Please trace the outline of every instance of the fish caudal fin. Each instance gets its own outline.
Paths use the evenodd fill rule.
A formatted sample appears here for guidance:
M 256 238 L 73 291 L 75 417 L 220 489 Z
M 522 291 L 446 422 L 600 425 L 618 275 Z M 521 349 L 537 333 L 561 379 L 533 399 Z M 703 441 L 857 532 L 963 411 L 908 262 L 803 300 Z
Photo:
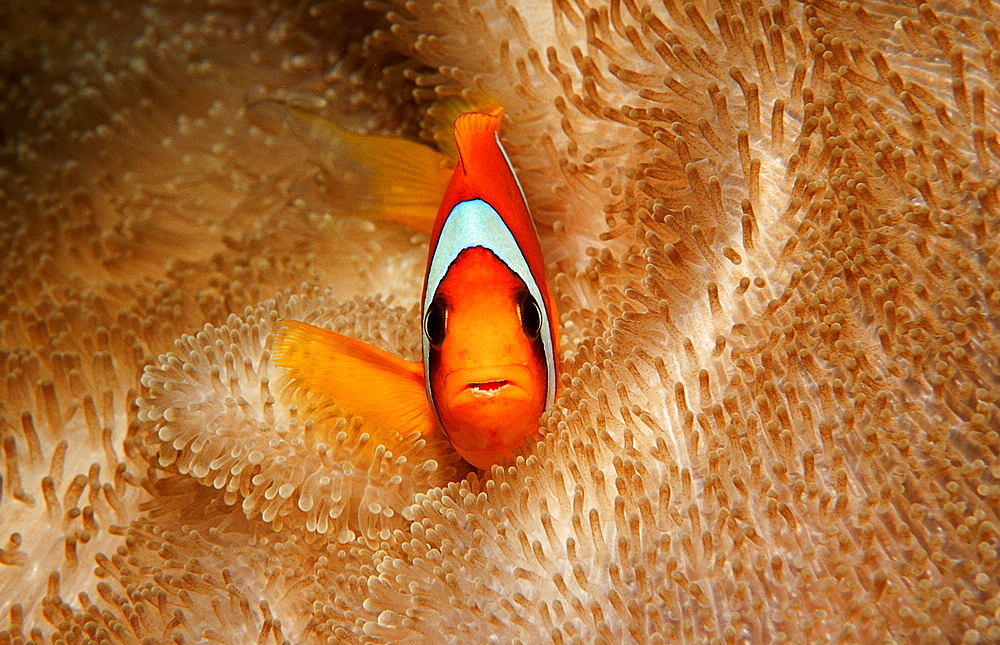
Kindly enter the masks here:
M 329 173 L 332 208 L 344 214 L 372 219 L 393 221 L 426 233 L 431 231 L 441 199 L 446 189 L 454 167 L 454 159 L 426 145 L 398 137 L 365 134 L 349 131 L 331 120 L 299 108 L 268 100 L 253 105 L 247 112 L 257 121 L 273 126 L 284 124 L 293 135 L 313 147 Z
M 426 435 L 435 431 L 437 423 L 427 399 L 422 364 L 408 361 L 352 338 L 302 322 L 286 319 L 279 322 L 273 335 L 272 351 L 275 361 L 294 382 L 309 392 L 336 403 L 383 429 L 406 435 L 414 431 Z
M 414 229 L 429 233 L 454 166 L 450 158 L 425 145 L 401 138 L 388 136 L 359 134 L 342 128 L 334 122 L 295 108 L 290 108 L 291 113 L 303 122 L 333 148 L 341 147 L 344 153 L 371 173 L 367 185 L 369 193 L 367 203 L 359 203 L 358 215 L 397 222 Z

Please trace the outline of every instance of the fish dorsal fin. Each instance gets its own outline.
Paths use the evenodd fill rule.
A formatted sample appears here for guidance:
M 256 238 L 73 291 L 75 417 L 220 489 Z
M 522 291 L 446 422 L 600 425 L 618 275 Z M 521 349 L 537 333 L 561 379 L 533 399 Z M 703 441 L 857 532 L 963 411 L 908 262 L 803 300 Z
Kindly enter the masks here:
M 435 143 L 438 150 L 452 159 L 457 159 L 458 155 L 454 134 L 455 128 L 455 123 L 461 115 L 471 112 L 478 112 L 486 114 L 502 112 L 502 108 L 495 100 L 482 96 L 468 96 L 464 94 L 460 96 L 443 96 L 436 100 L 428 109 L 426 114 L 425 131 Z
M 496 107 L 487 113 L 471 112 L 463 114 L 455 121 L 454 130 L 454 136 L 458 150 L 459 162 L 474 160 L 482 154 L 484 149 L 496 147 L 495 138 L 501 124 L 503 113 L 502 107 Z
M 426 396 L 422 364 L 408 361 L 352 338 L 302 322 L 287 319 L 279 322 L 273 334 L 272 351 L 276 362 L 297 385 L 329 402 L 338 404 L 363 418 L 383 432 L 397 432 L 404 436 L 414 431 L 427 435 L 435 431 L 437 423 Z

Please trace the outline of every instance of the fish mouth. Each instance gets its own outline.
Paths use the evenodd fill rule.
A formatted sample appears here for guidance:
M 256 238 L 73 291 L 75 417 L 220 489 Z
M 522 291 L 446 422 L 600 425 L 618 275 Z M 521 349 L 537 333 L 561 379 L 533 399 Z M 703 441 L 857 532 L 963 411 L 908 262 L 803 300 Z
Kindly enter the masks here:
M 531 380 L 526 368 L 520 365 L 506 365 L 486 368 L 469 368 L 457 370 L 448 376 L 448 389 L 452 394 L 449 398 L 453 408 L 475 403 L 487 403 L 491 401 L 527 401 L 530 397 L 526 386 Z
M 469 383 L 464 389 L 470 391 L 473 397 L 480 398 L 487 398 L 495 396 L 499 394 L 506 388 L 512 385 L 511 381 L 505 379 Z
M 538 419 L 544 408 L 544 382 L 524 364 L 509 364 L 463 368 L 452 371 L 445 377 L 438 408 L 439 417 L 452 443 L 460 455 L 476 467 L 487 468 L 510 454 L 511 450 L 522 443 L 525 437 L 538 430 Z

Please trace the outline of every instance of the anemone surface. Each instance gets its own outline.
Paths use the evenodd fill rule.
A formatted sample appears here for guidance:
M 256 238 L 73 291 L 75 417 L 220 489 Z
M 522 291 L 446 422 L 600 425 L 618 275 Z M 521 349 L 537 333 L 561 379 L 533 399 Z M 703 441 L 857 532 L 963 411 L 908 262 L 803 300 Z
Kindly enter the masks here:
M 0 643 L 358 643 L 533 643 L 1000 642 L 1000 410 L 1000 93 L 1000 9 L 993 2 L 521 1 L 8 3 L 0 7 L 0 476 Z M 413 359 L 420 354 L 418 299 L 428 238 L 397 224 L 358 217 L 373 188 L 353 162 L 273 109 L 289 105 L 359 131 L 400 136 L 448 150 L 437 127 L 457 102 L 504 105 L 504 139 L 537 223 L 563 330 L 561 396 L 511 463 L 484 473 L 466 467 L 443 438 L 390 435 L 290 384 L 271 360 L 268 333 L 281 316 L 311 321 Z

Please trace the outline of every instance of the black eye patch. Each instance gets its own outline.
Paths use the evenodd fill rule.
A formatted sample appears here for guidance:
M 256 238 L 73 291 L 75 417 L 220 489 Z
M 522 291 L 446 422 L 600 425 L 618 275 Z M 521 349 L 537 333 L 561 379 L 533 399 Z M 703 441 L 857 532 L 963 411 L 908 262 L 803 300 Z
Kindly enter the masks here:
M 522 328 L 525 334 L 529 339 L 534 340 L 538 339 L 541 332 L 542 321 L 540 308 L 532 295 L 526 291 L 522 291 L 518 294 L 517 301 L 517 309 Z
M 447 331 L 448 313 L 447 307 L 443 299 L 439 296 L 433 299 L 429 306 L 424 319 L 424 332 L 432 347 L 438 350 L 445 339 Z

